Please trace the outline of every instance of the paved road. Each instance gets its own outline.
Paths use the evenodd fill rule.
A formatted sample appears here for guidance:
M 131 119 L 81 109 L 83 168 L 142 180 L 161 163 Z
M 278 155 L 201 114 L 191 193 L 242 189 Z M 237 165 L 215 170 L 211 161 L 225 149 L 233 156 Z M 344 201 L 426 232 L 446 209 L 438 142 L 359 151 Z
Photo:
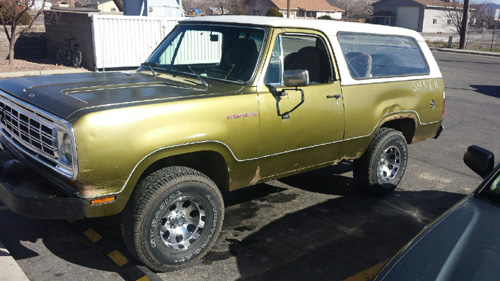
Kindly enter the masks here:
M 500 144 L 497 140 L 500 130 L 497 119 L 500 113 L 500 58 L 436 52 L 436 57 L 443 73 L 446 86 L 445 132 L 440 138 L 409 146 L 410 157 L 408 170 L 400 187 L 388 197 L 370 197 L 359 193 L 352 178 L 351 165 L 347 163 L 241 190 L 226 196 L 226 215 L 222 234 L 211 252 L 195 266 L 176 272 L 157 274 L 149 277 L 168 280 L 362 280 L 373 275 L 390 257 L 424 226 L 471 191 L 480 182 L 480 178 L 467 169 L 462 161 L 463 152 L 469 144 L 478 144 L 500 154 Z M 105 238 L 106 245 L 91 242 L 89 233 L 76 222 L 34 220 L 18 216 L 0 206 L 1 239 L 31 280 L 107 280 L 134 279 L 107 256 L 106 251 L 122 247 L 116 218 L 84 221 L 87 225 Z

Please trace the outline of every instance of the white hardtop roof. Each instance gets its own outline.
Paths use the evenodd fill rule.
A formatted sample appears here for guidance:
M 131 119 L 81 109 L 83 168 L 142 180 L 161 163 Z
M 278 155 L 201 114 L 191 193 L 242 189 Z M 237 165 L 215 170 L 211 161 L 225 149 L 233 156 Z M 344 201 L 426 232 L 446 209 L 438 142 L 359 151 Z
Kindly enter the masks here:
M 408 29 L 381 25 L 345 22 L 331 20 L 315 19 L 294 19 L 274 17 L 252 16 L 203 16 L 186 19 L 181 22 L 192 22 L 194 23 L 201 22 L 224 23 L 261 26 L 280 27 L 307 28 L 313 29 L 321 31 L 327 35 L 334 36 L 339 32 L 355 32 L 381 34 L 387 34 L 408 36 L 416 38 L 418 40 L 424 40 L 418 32 Z

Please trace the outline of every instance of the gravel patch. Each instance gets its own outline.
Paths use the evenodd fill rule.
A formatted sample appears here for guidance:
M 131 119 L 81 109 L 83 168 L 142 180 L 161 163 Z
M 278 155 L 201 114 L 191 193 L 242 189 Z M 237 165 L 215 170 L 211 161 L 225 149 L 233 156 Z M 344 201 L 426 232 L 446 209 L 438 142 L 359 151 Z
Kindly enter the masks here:
M 15 59 L 13 65 L 9 65 L 9 60 L 0 61 L 0 72 L 12 72 L 29 71 L 52 70 L 65 69 L 72 70 L 79 69 L 72 67 L 65 66 L 58 64 L 56 60 L 50 59 L 38 59 L 29 61 L 25 60 Z M 78 68 L 83 70 L 85 68 Z

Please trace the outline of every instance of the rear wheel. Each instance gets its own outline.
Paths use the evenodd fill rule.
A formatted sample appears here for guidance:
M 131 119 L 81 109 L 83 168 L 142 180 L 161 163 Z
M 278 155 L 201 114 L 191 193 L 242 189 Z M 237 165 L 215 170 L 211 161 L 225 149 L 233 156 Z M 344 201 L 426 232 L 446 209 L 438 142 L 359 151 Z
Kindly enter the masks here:
M 387 194 L 393 191 L 401 180 L 406 169 L 408 154 L 406 140 L 400 131 L 389 128 L 380 128 L 376 134 L 365 154 L 359 159 L 354 161 L 354 176 L 358 182 L 362 191 L 375 195 L 382 195 Z
M 222 226 L 224 206 L 221 194 L 214 182 L 202 173 L 186 167 L 168 167 L 157 171 L 145 178 L 137 187 L 123 215 L 122 224 L 122 232 L 125 244 L 136 257 L 147 266 L 156 271 L 166 271 L 178 269 L 189 265 L 204 256 L 216 240 Z
M 80 66 L 82 62 L 82 54 L 80 50 L 75 50 L 73 60 L 73 67 L 80 67 Z

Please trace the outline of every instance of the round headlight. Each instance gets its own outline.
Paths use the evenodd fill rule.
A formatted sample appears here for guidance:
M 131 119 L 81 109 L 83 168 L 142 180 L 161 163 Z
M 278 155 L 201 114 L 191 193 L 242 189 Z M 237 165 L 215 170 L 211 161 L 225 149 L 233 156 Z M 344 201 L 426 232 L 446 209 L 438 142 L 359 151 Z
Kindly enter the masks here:
M 66 162 L 70 164 L 72 163 L 72 142 L 69 135 L 68 134 L 64 134 L 62 140 L 62 144 L 60 148 L 60 157 Z

